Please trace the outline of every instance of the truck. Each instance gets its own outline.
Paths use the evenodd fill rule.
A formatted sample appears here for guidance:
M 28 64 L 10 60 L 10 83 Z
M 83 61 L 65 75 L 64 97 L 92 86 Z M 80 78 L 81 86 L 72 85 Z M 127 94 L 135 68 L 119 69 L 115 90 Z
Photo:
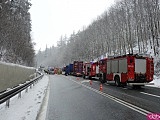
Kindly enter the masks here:
M 91 63 L 90 62 L 86 62 L 85 64 L 84 62 L 83 69 L 83 77 L 85 80 L 86 76 L 89 76 L 91 68 Z
M 67 76 L 69 73 L 69 66 L 68 64 L 65 68 L 65 75 Z
M 70 65 L 66 65 L 65 68 L 65 74 L 66 76 L 69 75 L 73 74 L 73 64 L 68 64 Z
M 151 82 L 153 80 L 154 70 L 153 58 L 148 56 L 144 56 L 136 54 L 128 54 L 128 55 L 113 57 L 103 59 L 99 61 L 99 64 L 100 78 L 99 78 L 102 83 L 109 82 L 111 81 L 115 83 L 117 85 L 115 86 L 127 85 L 138 86 L 142 86 L 151 84 L 153 84 L 148 82 Z
M 107 63 L 107 58 L 106 58 L 99 60 L 99 80 L 102 82 L 100 83 L 105 83 L 106 81 L 106 77 Z
M 78 76 L 82 76 L 83 74 L 83 61 L 74 61 L 73 64 L 73 75 Z
M 98 62 L 99 61 L 95 62 L 84 63 L 84 68 L 83 72 L 84 70 L 83 75 L 84 80 L 86 77 L 89 77 L 89 79 L 92 79 L 92 77 L 98 77 L 99 75 L 99 67 Z
M 69 75 L 73 74 L 73 64 L 69 64 L 68 67 L 68 73 Z

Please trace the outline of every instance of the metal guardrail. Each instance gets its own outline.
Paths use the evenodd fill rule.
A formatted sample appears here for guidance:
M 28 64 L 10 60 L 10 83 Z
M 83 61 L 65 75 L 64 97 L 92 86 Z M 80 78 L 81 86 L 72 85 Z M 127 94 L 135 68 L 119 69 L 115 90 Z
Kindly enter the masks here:
M 38 72 L 40 75 L 39 76 L 35 78 L 30 80 L 31 81 L 26 81 L 26 82 L 15 87 L 11 89 L 4 91 L 6 92 L 0 93 L 0 104 L 4 103 L 5 101 L 8 108 L 9 106 L 10 98 L 11 98 L 19 93 L 19 96 L 17 97 L 21 97 L 21 92 L 26 89 L 26 93 L 28 90 L 29 85 L 31 88 L 32 86 L 33 85 L 40 79 L 44 76 L 43 74 Z

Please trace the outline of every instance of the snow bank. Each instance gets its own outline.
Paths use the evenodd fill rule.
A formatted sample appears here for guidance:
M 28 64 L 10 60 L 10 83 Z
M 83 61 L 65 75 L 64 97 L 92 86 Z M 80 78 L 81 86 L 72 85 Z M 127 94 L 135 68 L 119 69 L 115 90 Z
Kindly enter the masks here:
M 30 86 L 27 93 L 26 94 L 24 90 L 22 93 L 22 97 L 18 99 L 18 95 L 11 99 L 10 106 L 8 109 L 5 105 L 5 103 L 0 105 L 0 120 L 36 120 L 37 115 L 38 113 L 43 100 L 43 98 L 45 95 L 45 94 L 48 84 L 49 79 L 48 76 L 44 76 L 37 84 L 30 89 Z
M 154 76 L 154 80 L 150 83 L 154 83 L 154 85 L 147 85 L 151 87 L 156 87 L 160 88 L 160 77 L 157 77 L 155 74 Z
M 13 66 L 13 67 L 17 66 L 23 68 L 30 69 L 34 69 L 35 71 L 35 68 L 33 67 L 22 66 L 22 65 L 12 63 L 8 63 L 0 61 L 0 65 L 1 64 L 9 66 Z

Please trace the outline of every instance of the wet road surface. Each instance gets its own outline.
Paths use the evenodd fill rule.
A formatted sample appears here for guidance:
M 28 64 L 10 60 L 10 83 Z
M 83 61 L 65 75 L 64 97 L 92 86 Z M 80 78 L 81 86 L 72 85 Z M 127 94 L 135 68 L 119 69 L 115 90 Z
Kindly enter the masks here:
M 99 82 L 95 81 L 93 83 L 91 87 L 95 89 L 96 90 L 93 90 L 84 86 L 85 85 L 86 85 L 90 86 L 88 81 L 81 78 L 71 77 L 73 76 L 54 75 L 50 75 L 50 92 L 47 111 L 47 115 L 46 120 L 147 120 L 147 116 L 142 113 L 136 111 L 136 110 L 130 108 L 132 107 L 125 106 L 125 102 L 124 104 L 120 104 L 118 100 L 116 102 L 113 97 L 113 99 L 107 97 L 107 95 L 100 92 L 98 92 L 99 86 Z M 108 87 L 109 89 L 108 85 L 103 85 L 103 91 L 107 93 Z M 111 86 L 112 91 L 116 91 L 113 89 L 117 87 L 115 86 Z M 113 94 L 117 94 L 117 92 L 113 92 Z

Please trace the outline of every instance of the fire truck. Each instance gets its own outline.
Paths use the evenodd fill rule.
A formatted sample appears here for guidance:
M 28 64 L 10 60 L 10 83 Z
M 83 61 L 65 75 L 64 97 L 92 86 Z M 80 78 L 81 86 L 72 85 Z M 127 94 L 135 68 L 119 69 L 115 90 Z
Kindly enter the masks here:
M 83 72 L 83 61 L 74 61 L 73 64 L 73 75 L 78 76 L 82 76 Z
M 105 83 L 106 82 L 106 78 L 107 64 L 107 59 L 109 58 L 105 58 L 100 60 L 99 61 L 99 78 L 101 82 L 101 83 Z
M 98 77 L 99 73 L 99 66 L 98 62 L 99 61 L 95 62 L 84 63 L 83 77 L 85 79 L 87 77 L 89 77 L 89 79 L 92 79 L 92 77 Z
M 90 62 L 86 62 L 85 64 L 84 62 L 83 69 L 83 76 L 84 80 L 86 77 L 87 75 L 88 77 L 90 72 L 91 66 Z
M 128 55 L 113 57 L 103 59 L 99 61 L 99 70 L 100 78 L 99 78 L 102 83 L 109 82 L 113 82 L 117 85 L 116 86 L 124 85 L 141 86 L 149 84 L 152 84 L 148 82 L 151 82 L 153 79 L 154 69 L 153 58 L 147 56 L 143 56 L 135 54 L 128 54 Z

